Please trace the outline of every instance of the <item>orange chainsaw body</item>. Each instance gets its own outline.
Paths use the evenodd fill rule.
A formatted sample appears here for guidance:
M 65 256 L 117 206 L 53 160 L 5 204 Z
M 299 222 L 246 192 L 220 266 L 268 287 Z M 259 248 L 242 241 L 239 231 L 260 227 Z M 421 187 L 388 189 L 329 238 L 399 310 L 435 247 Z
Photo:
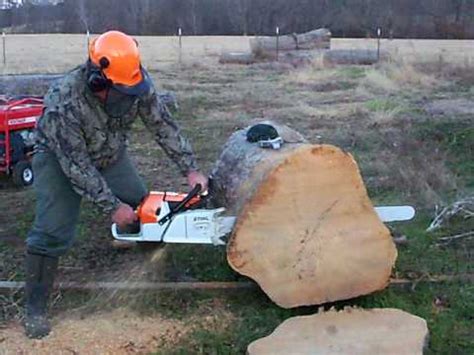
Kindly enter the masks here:
M 142 202 L 137 209 L 137 214 L 142 224 L 147 223 L 156 223 L 158 220 L 157 216 L 162 205 L 166 202 L 173 204 L 181 202 L 187 196 L 186 194 L 169 192 L 150 192 L 145 198 Z M 198 195 L 189 201 L 186 207 L 189 207 L 199 202 L 201 199 Z

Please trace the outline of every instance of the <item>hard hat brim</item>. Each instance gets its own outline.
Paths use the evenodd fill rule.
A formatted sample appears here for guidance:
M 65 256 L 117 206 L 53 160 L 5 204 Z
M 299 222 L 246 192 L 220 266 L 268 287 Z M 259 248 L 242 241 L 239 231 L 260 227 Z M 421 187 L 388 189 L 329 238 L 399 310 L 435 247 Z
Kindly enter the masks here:
M 119 84 L 112 84 L 113 88 L 123 94 L 130 96 L 142 96 L 149 92 L 150 88 L 152 84 L 148 74 L 142 67 L 141 72 L 142 80 L 138 84 L 131 86 Z

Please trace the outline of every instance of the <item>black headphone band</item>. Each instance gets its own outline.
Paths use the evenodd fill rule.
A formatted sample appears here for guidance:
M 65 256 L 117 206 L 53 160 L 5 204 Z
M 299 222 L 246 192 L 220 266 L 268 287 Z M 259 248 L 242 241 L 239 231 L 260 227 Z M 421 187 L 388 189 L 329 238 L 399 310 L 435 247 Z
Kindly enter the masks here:
M 107 58 L 103 57 L 100 61 L 101 68 L 93 63 L 89 57 L 86 65 L 87 81 L 88 86 L 92 92 L 99 92 L 105 90 L 110 87 L 110 81 L 103 73 L 102 69 L 108 67 L 109 63 Z

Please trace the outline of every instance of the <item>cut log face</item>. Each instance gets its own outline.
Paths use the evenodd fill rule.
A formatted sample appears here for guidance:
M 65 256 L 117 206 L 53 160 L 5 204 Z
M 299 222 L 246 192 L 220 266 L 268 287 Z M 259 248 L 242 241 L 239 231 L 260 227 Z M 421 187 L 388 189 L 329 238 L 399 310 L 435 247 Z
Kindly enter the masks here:
M 319 304 L 364 295 L 383 288 L 387 285 L 397 253 L 389 231 L 379 219 L 368 197 L 357 166 L 352 156 L 331 145 L 313 145 L 286 138 L 287 143 L 280 151 L 264 150 L 244 141 L 245 134 L 237 132 L 228 142 L 213 174 L 215 184 L 220 196 L 225 197 L 219 202 L 237 216 L 236 225 L 228 243 L 227 255 L 229 263 L 234 270 L 255 280 L 275 303 L 284 308 Z M 287 127 L 277 126 L 277 130 L 283 132 L 283 137 L 302 137 Z
M 291 318 L 285 321 L 270 335 L 264 338 L 257 340 L 249 345 L 247 351 L 249 355 L 272 354 L 335 354 L 366 355 L 364 354 L 422 355 L 428 334 L 428 328 L 425 320 L 400 310 L 394 309 L 381 309 L 363 310 L 350 308 L 343 311 L 330 311 L 314 315 Z

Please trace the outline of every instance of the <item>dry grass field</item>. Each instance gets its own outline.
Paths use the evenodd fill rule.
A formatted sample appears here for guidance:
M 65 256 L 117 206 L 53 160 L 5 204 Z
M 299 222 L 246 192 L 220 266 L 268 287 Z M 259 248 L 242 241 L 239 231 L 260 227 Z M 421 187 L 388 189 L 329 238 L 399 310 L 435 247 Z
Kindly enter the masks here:
M 7 74 L 13 73 L 64 72 L 82 61 L 86 58 L 86 46 L 87 40 L 85 35 L 61 35 L 8 35 L 6 41 L 7 59 L 7 67 L 1 66 L 0 73 Z M 380 47 L 396 57 L 408 62 L 422 62 L 443 61 L 451 63 L 474 65 L 474 40 L 389 40 L 383 39 Z M 218 57 L 222 52 L 233 51 L 249 51 L 249 37 L 212 36 L 190 37 L 183 36 L 182 41 L 182 62 L 187 63 L 203 62 L 216 63 Z M 179 54 L 179 44 L 178 37 L 152 37 L 145 36 L 137 38 L 140 44 L 144 64 L 149 68 L 157 69 L 178 62 Z M 377 44 L 375 39 L 333 39 L 331 45 L 332 49 L 371 48 L 376 48 Z
M 350 304 L 366 307 L 391 307 L 403 309 L 427 319 L 431 334 L 427 354 L 472 354 L 474 350 L 474 287 L 472 283 L 459 281 L 432 283 L 423 282 L 438 275 L 472 275 L 474 271 L 473 239 L 461 239 L 448 244 L 440 242 L 439 238 L 474 230 L 473 219 L 455 219 L 434 234 L 425 231 L 435 213 L 435 208 L 474 194 L 474 41 L 383 40 L 382 47 L 391 53 L 390 61 L 370 67 L 356 66 L 327 67 L 317 59 L 312 65 L 294 68 L 279 64 L 219 65 L 216 60 L 222 51 L 248 50 L 248 37 L 183 37 L 183 63 L 178 66 L 178 39 L 166 37 L 138 37 L 144 62 L 159 88 L 176 92 L 180 108 L 174 115 L 192 142 L 203 170 L 209 171 L 227 137 L 234 131 L 261 117 L 271 118 L 303 133 L 309 141 L 335 144 L 354 154 L 374 203 L 413 204 L 419 213 L 413 222 L 391 225 L 394 236 L 405 237 L 406 242 L 399 246 L 399 258 L 392 276 L 412 280 L 409 287 L 390 287 L 371 296 L 324 306 L 340 308 Z M 23 337 L 19 323 L 22 316 L 20 292 L 0 292 L 0 354 L 19 350 L 43 353 L 81 351 L 84 339 L 113 353 L 148 352 L 167 353 L 242 354 L 250 342 L 269 333 L 285 319 L 291 316 L 316 312 L 316 307 L 287 310 L 278 309 L 259 289 L 245 291 L 209 292 L 133 292 L 99 293 L 64 291 L 56 293 L 53 310 L 55 331 L 52 337 L 40 342 L 30 342 Z M 244 279 L 228 268 L 223 248 L 175 245 L 116 250 L 110 247 L 109 220 L 88 203 L 84 205 L 76 246 L 61 260 L 59 280 L 63 281 L 128 280 L 229 281 Z M 2 68 L 2 73 L 61 73 L 85 60 L 85 37 L 78 35 L 15 36 L 7 37 L 8 66 Z M 4 177 L 0 182 L 0 279 L 21 280 L 25 236 L 33 217 L 33 191 L 15 189 Z M 132 132 L 131 153 L 148 186 L 154 189 L 185 190 L 184 182 L 139 121 Z M 333 48 L 375 48 L 375 40 L 334 39 Z M 131 330 L 113 326 L 123 321 Z

